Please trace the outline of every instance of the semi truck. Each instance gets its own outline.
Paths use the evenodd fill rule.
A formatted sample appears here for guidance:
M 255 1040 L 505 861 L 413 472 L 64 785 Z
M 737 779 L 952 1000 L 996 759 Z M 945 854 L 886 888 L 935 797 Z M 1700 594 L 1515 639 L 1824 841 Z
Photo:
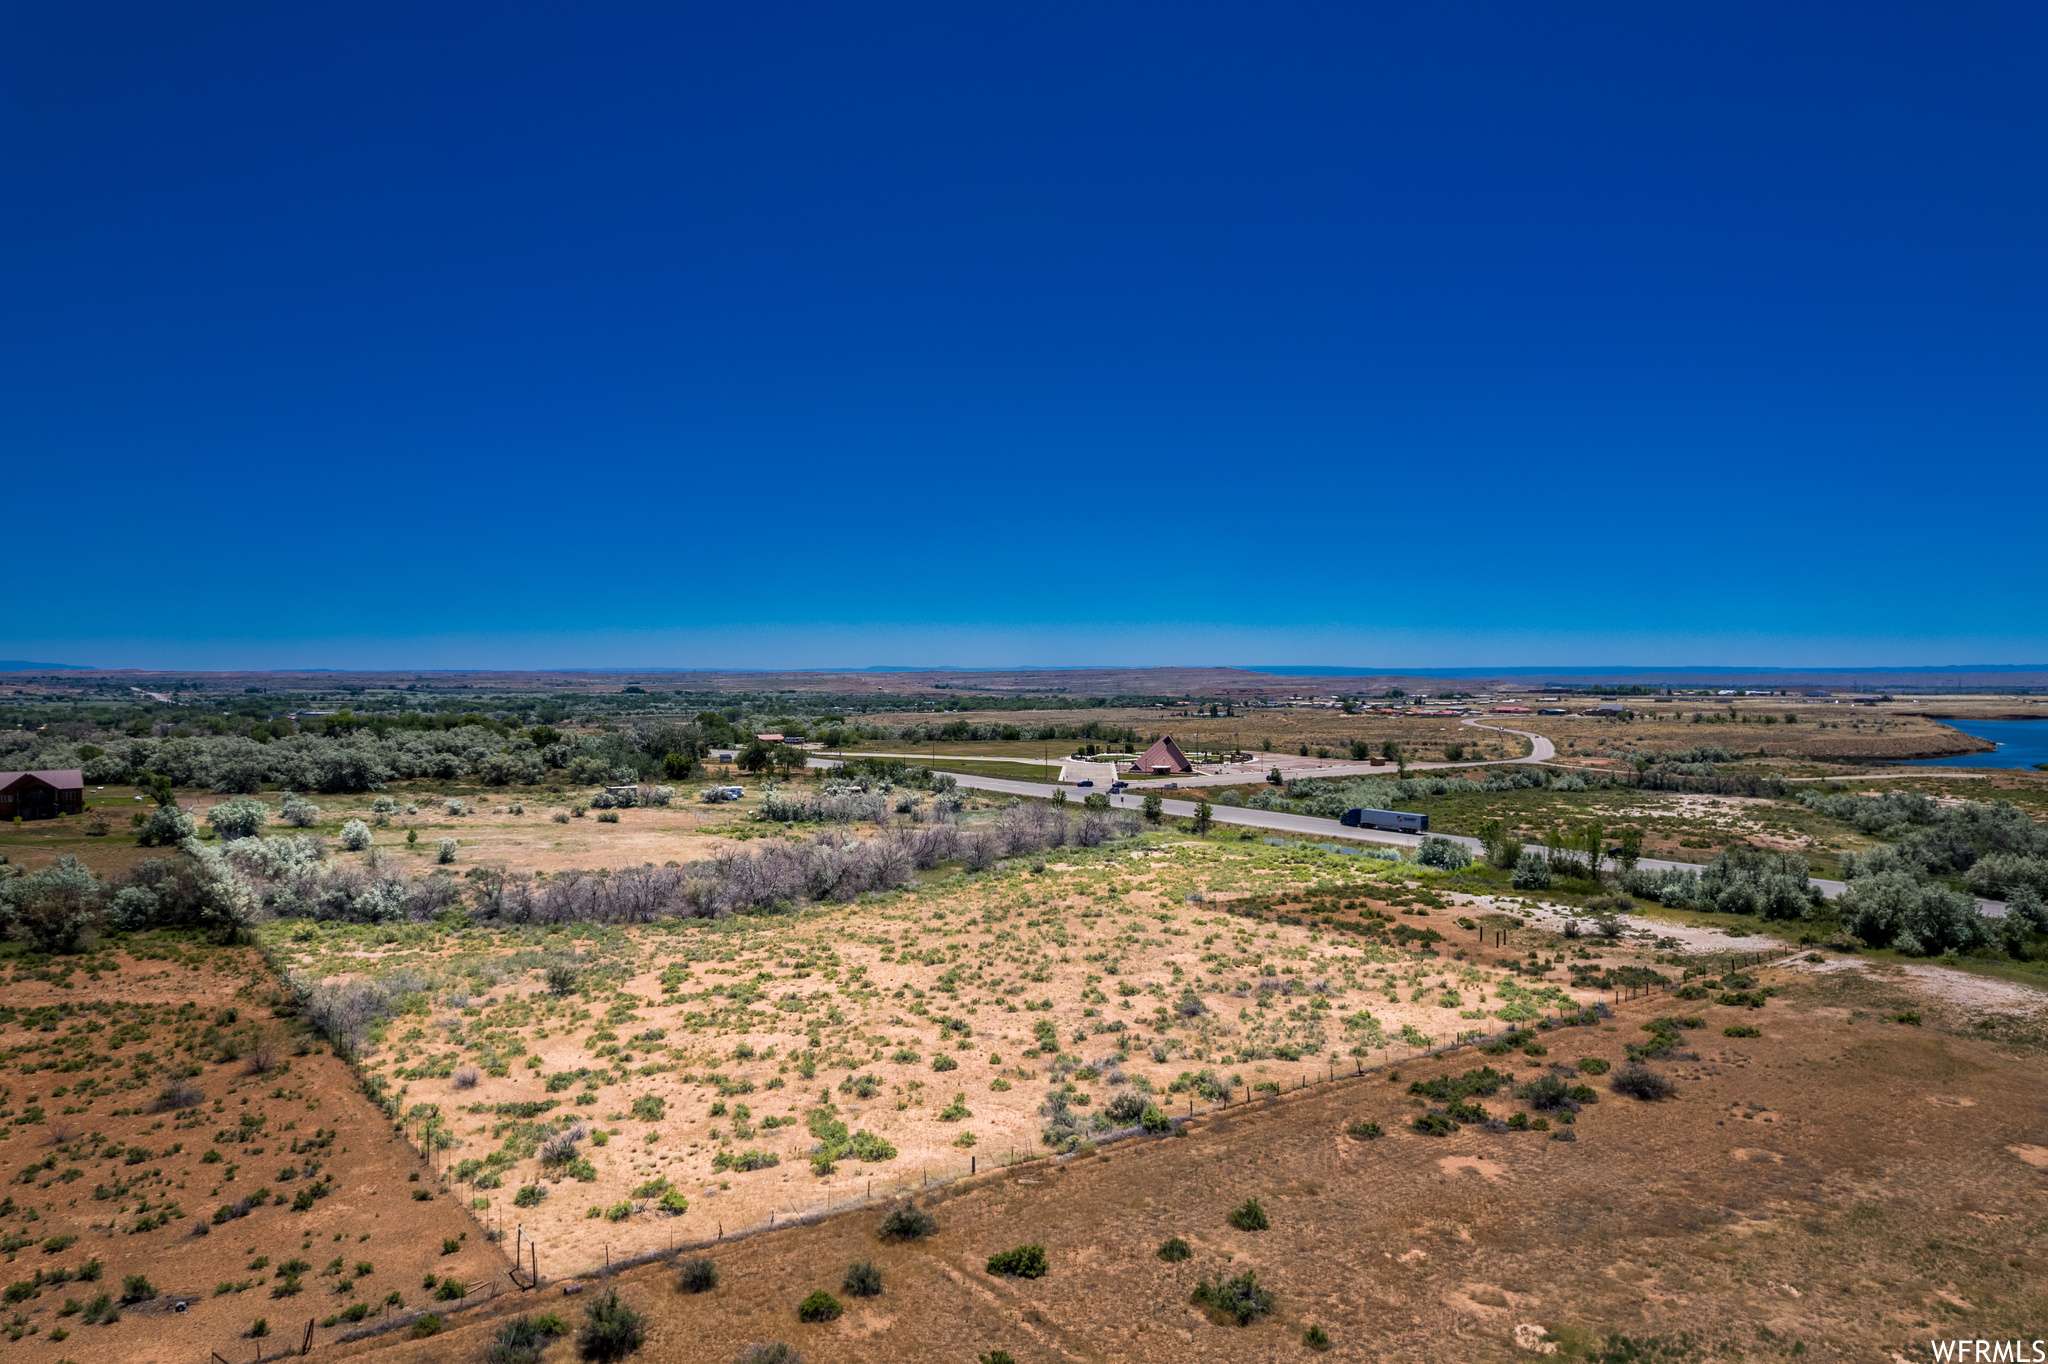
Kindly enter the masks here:
M 1339 821 L 1344 827 L 1362 828 L 1405 833 L 1424 833 L 1429 829 L 1429 817 L 1424 813 L 1355 807 L 1344 811 Z

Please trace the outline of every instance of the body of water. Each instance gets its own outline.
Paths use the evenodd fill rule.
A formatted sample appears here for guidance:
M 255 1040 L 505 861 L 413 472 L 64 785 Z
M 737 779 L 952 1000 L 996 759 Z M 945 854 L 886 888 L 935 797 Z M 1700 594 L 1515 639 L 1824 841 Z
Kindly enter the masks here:
M 1951 720 L 1942 721 L 1958 731 L 1996 743 L 1996 750 L 1946 757 L 1912 760 L 1908 765 L 2019 768 L 2029 768 L 2048 762 L 2048 719 L 1988 720 Z

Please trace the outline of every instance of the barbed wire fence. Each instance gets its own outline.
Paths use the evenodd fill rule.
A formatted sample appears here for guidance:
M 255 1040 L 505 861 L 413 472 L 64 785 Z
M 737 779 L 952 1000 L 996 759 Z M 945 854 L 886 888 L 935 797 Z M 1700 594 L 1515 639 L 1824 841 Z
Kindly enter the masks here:
M 1668 997 L 1697 977 L 1758 970 L 1786 962 L 1806 949 L 1786 947 L 1767 951 L 1718 953 L 1691 960 L 1677 983 L 1660 977 L 1655 982 L 1615 983 L 1608 991 L 1612 1001 L 1559 1009 L 1503 1029 L 1463 1031 L 1446 1043 L 1408 1047 L 1389 1042 L 1382 1059 L 1369 1065 L 1359 1056 L 1347 1068 L 1328 1058 L 1319 1072 L 1297 1072 L 1294 1084 L 1242 1085 L 1206 1102 L 1190 1091 L 1187 1113 L 1170 1113 L 1162 1130 L 1135 1124 L 1095 1134 L 1075 1150 L 1063 1151 L 1007 1151 L 999 1158 L 986 1160 L 970 1152 L 967 1166 L 929 1167 L 881 1181 L 869 1177 L 863 1192 L 813 1204 L 794 1212 L 771 1211 L 766 1218 L 732 1229 L 718 1223 L 715 1233 L 614 1257 L 606 1246 L 601 1262 L 574 1273 L 543 1279 L 537 1242 L 519 1223 L 507 1278 L 523 1292 L 532 1292 L 550 1282 L 565 1284 L 605 1279 L 622 1272 L 860 1211 L 888 1206 L 937 1191 L 957 1190 L 971 1183 L 996 1180 L 1093 1156 L 1104 1147 L 1169 1137 L 1205 1120 L 1304 1097 L 1336 1084 L 1362 1080 L 1422 1062 L 1530 1039 L 1534 1034 L 1599 1024 L 1621 1005 Z M 487 1305 L 498 1295 L 494 1292 L 472 1300 L 426 1308 L 354 1327 L 334 1337 L 336 1343 L 355 1341 L 408 1328 L 429 1315 L 442 1316 Z

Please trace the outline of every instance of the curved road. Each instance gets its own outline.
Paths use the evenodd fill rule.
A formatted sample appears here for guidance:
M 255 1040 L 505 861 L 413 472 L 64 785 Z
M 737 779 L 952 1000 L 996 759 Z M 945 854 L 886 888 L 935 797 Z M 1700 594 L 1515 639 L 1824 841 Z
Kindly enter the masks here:
M 1413 849 L 1423 841 L 1423 835 L 1347 827 L 1332 819 L 1239 806 L 1211 805 L 1211 817 L 1215 822 L 1300 836 Z M 1075 790 L 1063 785 L 949 772 L 961 787 L 1037 799 L 1051 799 L 1057 791 L 1073 799 Z M 1645 870 L 1698 872 L 1703 864 L 1644 857 L 1636 865 Z M 1162 798 L 1162 810 L 1167 817 L 1192 818 L 1196 812 L 1195 801 L 1177 798 Z M 1116 809 L 1141 810 L 1144 793 L 1127 792 L 1116 794 L 1104 793 Z M 1808 882 L 1828 898 L 1838 897 L 1847 888 L 1843 881 L 1814 877 Z M 1463 835 L 1434 834 L 1483 857 L 1483 841 Z M 2006 907 L 2000 902 L 1978 898 L 1978 909 L 1988 917 L 2002 917 Z M 834 760 L 812 758 L 810 766 L 829 768 L 837 765 Z M 1544 845 L 1531 843 L 1524 847 L 1546 853 Z M 1542 761 L 1533 755 L 1507 762 Z
M 1555 757 L 1555 744 L 1545 736 L 1467 718 L 1461 722 L 1466 726 L 1524 738 L 1531 744 L 1528 754 L 1502 759 L 1409 762 L 1406 766 L 1409 772 L 1505 765 L 1550 763 Z M 1274 760 L 1295 761 L 1292 755 L 1266 753 L 1256 757 L 1236 772 L 1199 774 L 1177 778 L 1176 784 L 1181 789 L 1256 784 L 1264 779 L 1264 771 Z M 947 762 L 1006 762 L 1058 768 L 1062 760 L 994 755 L 975 756 L 923 752 L 873 752 L 844 755 L 913 761 L 930 765 Z M 1365 762 L 1331 762 L 1286 773 L 1290 780 L 1318 780 L 1365 776 L 1393 777 L 1398 769 L 1384 761 L 1376 764 Z

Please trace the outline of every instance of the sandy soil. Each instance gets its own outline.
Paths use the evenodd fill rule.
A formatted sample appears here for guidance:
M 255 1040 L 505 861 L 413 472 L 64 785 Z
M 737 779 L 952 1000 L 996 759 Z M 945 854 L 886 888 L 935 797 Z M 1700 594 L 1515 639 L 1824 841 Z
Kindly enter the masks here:
M 10 1347 L 12 1358 L 130 1361 L 202 1360 L 210 1349 L 245 1359 L 262 1343 L 244 1337 L 255 1318 L 268 1318 L 271 1346 L 299 1342 L 305 1326 L 363 1302 L 374 1320 L 392 1292 L 410 1306 L 423 1300 L 424 1275 L 455 1276 L 465 1284 L 496 1279 L 504 1262 L 454 1200 L 421 1181 L 419 1160 L 365 1100 L 348 1068 L 322 1048 L 301 1053 L 291 1027 L 269 1007 L 274 994 L 260 960 L 245 950 L 173 948 L 155 958 L 108 953 L 37 974 L 16 968 L 0 1009 L 0 1052 L 8 1063 L 0 1089 L 0 1172 L 8 1279 L 29 1286 L 7 1313 L 24 1335 Z M 104 1292 L 120 1300 L 127 1275 L 147 1277 L 151 1289 L 107 1324 L 84 1324 L 82 1307 Z M 213 1212 L 263 1188 L 273 1195 L 243 1216 L 213 1222 Z M 171 1079 L 191 1085 L 189 1106 L 162 1107 L 157 1098 Z M 98 1260 L 97 1280 L 37 1283 L 37 1276 L 79 1271 Z M 292 1261 L 304 1261 L 300 1291 L 275 1296 Z M 315 1330 L 318 1341 L 338 1336 L 338 1325 Z M 295 1194 L 324 1189 L 297 1209 Z
M 1347 913 L 1384 932 L 1392 922 L 1463 936 L 1441 911 L 1392 916 L 1373 863 L 1252 844 L 1186 851 L 1108 853 L 970 881 L 958 877 L 901 897 L 791 916 L 631 929 L 574 943 L 585 979 L 573 995 L 553 999 L 539 976 L 546 959 L 530 938 L 483 932 L 397 944 L 362 939 L 283 943 L 315 973 L 416 971 L 437 982 L 438 1006 L 390 1031 L 365 1064 L 413 1103 L 437 1103 L 456 1136 L 450 1163 L 507 1157 L 481 1168 L 487 1219 L 539 1239 L 548 1262 L 567 1268 L 742 1226 L 1043 1151 L 1047 1092 L 1065 1088 L 1085 1129 L 1119 1092 L 1134 1091 L 1179 1114 L 1214 1101 L 1190 1076 L 1237 1095 L 1399 1053 L 1600 994 L 1511 976 L 1494 965 L 1427 957 L 1367 932 L 1329 932 L 1286 887 L 1326 878 Z M 579 1175 L 546 1166 L 508 1120 L 509 1105 L 543 1106 L 525 1116 L 549 1131 L 579 1120 L 590 1132 Z M 822 1108 L 853 1131 L 873 1132 L 896 1150 L 886 1159 L 841 1158 L 828 1174 L 813 1173 L 811 1118 Z M 715 1162 L 755 1150 L 777 1158 L 769 1169 L 721 1170 Z M 674 1186 L 690 1204 L 679 1217 L 659 1207 L 658 1190 Z M 529 1184 L 542 1201 L 522 1209 L 511 1200 Z M 469 1089 L 455 1077 L 467 1066 L 479 1073 Z
M 1577 1117 L 1575 1142 L 1469 1127 L 1443 1138 L 1410 1131 L 1407 1080 L 1469 1068 L 1471 1058 L 1403 1068 L 1401 1082 L 1342 1083 L 1197 1123 L 1190 1136 L 1138 1144 L 933 1201 L 939 1233 L 908 1247 L 878 1243 L 870 1212 L 720 1248 L 721 1287 L 705 1296 L 679 1294 L 666 1267 L 622 1275 L 621 1294 L 649 1318 L 648 1358 L 725 1363 L 750 1342 L 787 1340 L 812 1364 L 857 1360 L 958 1361 L 1000 1348 L 1022 1361 L 1299 1360 L 1310 1323 L 1329 1333 L 1333 1358 L 1499 1360 L 1604 1356 L 1662 1360 L 1922 1358 L 1934 1335 L 2033 1336 L 2048 1316 L 2048 1279 L 2037 1233 L 2048 1207 L 2040 1092 L 2042 1050 L 1972 1037 L 1965 1019 L 1913 1029 L 1885 1021 L 1902 996 L 1869 979 L 1777 973 L 1782 992 L 1762 1010 L 1703 1004 L 1683 1057 L 1663 1063 L 1678 1096 L 1649 1105 L 1607 1091 Z M 1272 1317 L 1247 1327 L 1215 1324 L 1188 1301 L 1198 1278 L 1249 1269 L 1276 1295 Z M 793 1305 L 859 1257 L 881 1266 L 886 1291 L 825 1326 L 798 1323 Z M 1611 1028 L 1559 1030 L 1541 1062 L 1509 1058 L 1520 1075 L 1585 1055 L 1613 1061 L 1660 1004 L 1623 1010 Z M 398 1361 L 474 1357 L 493 1324 L 461 1322 L 455 1339 L 388 1343 L 379 1353 Z M 1036 1282 L 995 1278 L 982 1264 L 990 1253 L 1027 1241 L 1045 1245 L 1051 1270 Z M 1225 1214 L 1250 1195 L 1264 1203 L 1271 1229 L 1239 1232 Z M 1190 1262 L 1163 1264 L 1154 1248 L 1174 1234 L 1192 1243 Z M 1349 1137 L 1347 1125 L 1369 1117 L 1386 1130 L 1378 1141 Z M 576 1303 L 547 1292 L 531 1303 L 576 1312 Z M 1733 1023 L 1761 1028 L 1759 1038 L 1723 1038 Z

